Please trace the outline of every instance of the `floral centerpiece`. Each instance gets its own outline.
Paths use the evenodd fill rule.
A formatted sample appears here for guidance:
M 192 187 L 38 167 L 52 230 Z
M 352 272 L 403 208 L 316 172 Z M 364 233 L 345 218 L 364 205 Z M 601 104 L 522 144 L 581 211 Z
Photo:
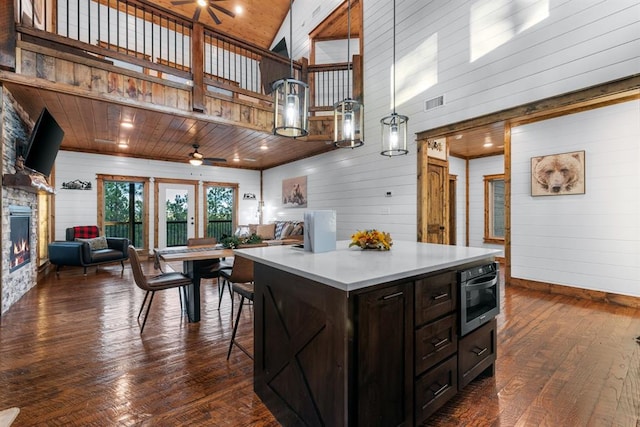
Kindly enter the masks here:
M 237 249 L 240 245 L 251 244 L 262 243 L 262 239 L 254 233 L 252 235 L 245 237 L 229 236 L 225 236 L 221 239 L 221 243 L 224 248 Z
M 368 230 L 359 230 L 351 236 L 352 240 L 348 247 L 357 246 L 363 249 L 373 249 L 385 251 L 390 249 L 393 244 L 392 239 L 389 233 L 373 229 Z

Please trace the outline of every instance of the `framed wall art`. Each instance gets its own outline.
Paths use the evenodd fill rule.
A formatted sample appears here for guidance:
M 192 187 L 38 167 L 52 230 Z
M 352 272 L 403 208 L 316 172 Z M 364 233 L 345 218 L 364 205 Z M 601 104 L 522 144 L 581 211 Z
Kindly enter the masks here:
M 284 207 L 307 207 L 307 177 L 304 176 L 299 177 L 284 179 L 282 183 L 282 198 Z
M 531 158 L 531 196 L 547 196 L 585 194 L 585 151 L 576 151 L 574 152 L 540 156 Z

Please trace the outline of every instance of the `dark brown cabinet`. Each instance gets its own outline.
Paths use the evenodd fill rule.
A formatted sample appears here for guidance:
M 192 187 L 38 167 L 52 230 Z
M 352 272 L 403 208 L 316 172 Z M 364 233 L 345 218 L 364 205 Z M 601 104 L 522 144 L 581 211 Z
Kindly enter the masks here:
M 458 358 L 459 362 L 458 367 L 458 378 L 459 388 L 461 389 L 482 373 L 488 371 L 493 376 L 496 357 L 496 347 L 497 349 L 496 334 L 497 322 L 495 318 L 494 319 L 460 339 L 458 349 Z
M 455 272 L 449 271 L 416 280 L 414 288 L 415 296 L 415 402 L 414 409 L 416 425 L 422 422 L 432 414 L 458 392 L 458 362 L 457 355 L 458 347 L 456 322 L 457 294 L 457 284 Z
M 411 348 L 412 318 L 412 297 L 410 282 L 360 294 L 356 300 L 356 316 L 355 331 L 358 386 L 357 391 L 357 426 L 399 426 L 407 421 L 407 401 L 412 401 L 407 389 L 407 379 L 412 372 L 411 359 L 407 357 L 407 349 Z

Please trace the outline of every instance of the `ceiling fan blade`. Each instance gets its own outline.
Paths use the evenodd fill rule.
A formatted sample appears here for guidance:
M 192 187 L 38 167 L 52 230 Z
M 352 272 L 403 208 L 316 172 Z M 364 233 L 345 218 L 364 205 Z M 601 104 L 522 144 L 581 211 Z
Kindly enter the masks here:
M 195 11 L 194 15 L 193 16 L 193 22 L 198 22 L 200 14 L 201 14 L 202 8 L 198 6 Z
M 235 18 L 235 13 L 229 10 L 217 5 L 210 2 L 209 5 L 209 6 L 218 10 L 224 13 L 233 18 Z
M 193 2 L 193 0 L 176 0 L 171 2 L 172 5 L 176 5 L 192 4 Z
M 207 7 L 207 11 L 216 24 L 221 24 L 221 22 L 215 14 L 211 9 L 210 7 Z

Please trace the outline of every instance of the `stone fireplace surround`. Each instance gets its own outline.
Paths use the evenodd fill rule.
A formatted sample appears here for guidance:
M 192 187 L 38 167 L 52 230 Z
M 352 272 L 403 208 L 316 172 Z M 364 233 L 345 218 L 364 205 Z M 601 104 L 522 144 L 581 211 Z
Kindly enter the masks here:
M 0 306 L 0 315 L 5 312 L 30 289 L 36 285 L 37 275 L 36 249 L 37 245 L 37 194 L 21 189 L 2 186 L 1 193 L 1 203 L 2 225 L 0 242 L 2 253 L 1 276 L 0 289 L 1 293 Z M 32 125 L 32 121 L 6 88 L 0 85 L 0 134 L 2 145 L 2 173 L 15 173 L 16 144 L 27 142 Z M 10 263 L 11 237 L 9 206 L 17 206 L 31 209 L 31 220 L 29 226 L 31 261 L 15 271 L 11 272 Z

